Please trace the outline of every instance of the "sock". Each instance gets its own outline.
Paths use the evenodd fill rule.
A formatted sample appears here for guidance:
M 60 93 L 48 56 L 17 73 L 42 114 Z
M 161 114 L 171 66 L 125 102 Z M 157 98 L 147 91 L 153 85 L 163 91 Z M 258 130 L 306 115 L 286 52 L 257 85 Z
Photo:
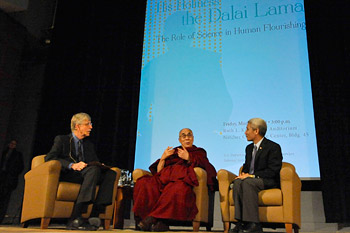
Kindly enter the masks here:
M 106 207 L 103 205 L 98 204 L 94 204 L 93 207 L 92 211 L 90 215 L 90 217 L 98 217 L 100 213 L 106 212 L 105 211 Z
M 71 217 L 72 220 L 77 218 L 80 217 L 81 217 L 84 205 L 83 203 L 76 203 L 74 206 Z

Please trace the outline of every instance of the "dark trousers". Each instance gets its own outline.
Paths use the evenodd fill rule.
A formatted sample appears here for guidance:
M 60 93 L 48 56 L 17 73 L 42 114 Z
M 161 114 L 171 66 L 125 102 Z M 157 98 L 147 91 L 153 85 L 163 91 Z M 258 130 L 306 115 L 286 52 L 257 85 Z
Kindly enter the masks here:
M 94 205 L 105 206 L 112 204 L 113 190 L 114 184 L 116 176 L 116 172 L 112 170 L 101 170 L 101 168 L 97 166 L 89 166 L 80 171 L 68 170 L 62 171 L 60 178 L 61 181 L 65 181 L 70 182 L 82 184 L 81 185 L 80 191 L 76 201 L 76 205 L 78 204 L 82 209 L 82 213 L 86 212 L 87 204 L 93 203 Z M 97 185 L 99 185 L 99 190 L 95 198 L 96 188 Z
M 11 175 L 7 172 L 4 172 L 0 171 L 0 225 L 3 220 L 7 212 L 7 210 L 11 195 L 14 189 L 16 188 L 17 184 L 17 176 Z
M 258 200 L 258 195 L 259 191 L 263 190 L 264 188 L 263 180 L 258 178 L 247 178 L 243 180 L 239 179 L 236 179 L 233 184 L 233 194 L 235 209 L 235 219 L 247 222 L 254 222 L 259 223 Z
M 0 191 L 0 225 L 3 220 L 6 214 L 8 205 L 9 203 L 12 191 L 11 189 L 3 188 L 1 188 Z M 2 185 L 1 183 L 0 185 Z

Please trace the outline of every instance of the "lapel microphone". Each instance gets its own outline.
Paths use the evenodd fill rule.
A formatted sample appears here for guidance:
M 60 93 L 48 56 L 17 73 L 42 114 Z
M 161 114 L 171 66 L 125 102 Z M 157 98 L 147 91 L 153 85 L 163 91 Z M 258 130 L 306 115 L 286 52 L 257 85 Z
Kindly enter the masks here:
M 73 136 L 70 136 L 69 145 L 70 143 L 69 148 L 70 146 L 69 153 L 69 157 L 75 162 L 73 163 L 77 163 L 77 161 L 73 158 L 72 153 L 72 144 Z

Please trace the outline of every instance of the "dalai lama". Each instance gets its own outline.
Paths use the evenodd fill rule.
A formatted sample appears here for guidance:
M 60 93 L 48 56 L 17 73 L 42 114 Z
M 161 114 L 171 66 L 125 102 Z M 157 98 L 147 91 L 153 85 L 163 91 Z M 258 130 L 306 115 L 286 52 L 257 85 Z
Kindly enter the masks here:
M 207 183 L 209 188 L 213 188 L 216 172 L 215 168 L 210 163 L 204 149 L 197 147 L 193 144 L 194 137 L 192 130 L 185 128 L 179 132 L 179 141 L 181 145 L 175 148 L 170 147 L 166 148 L 161 158 L 150 166 L 150 170 L 154 176 L 144 176 L 137 180 L 134 190 L 134 205 L 133 210 L 136 217 L 142 219 L 137 226 L 144 231 L 167 231 L 169 227 L 166 220 L 192 221 L 195 217 L 198 211 L 196 204 L 196 197 L 192 187 L 198 186 L 198 181 L 193 167 L 200 167 L 206 170 L 207 174 Z

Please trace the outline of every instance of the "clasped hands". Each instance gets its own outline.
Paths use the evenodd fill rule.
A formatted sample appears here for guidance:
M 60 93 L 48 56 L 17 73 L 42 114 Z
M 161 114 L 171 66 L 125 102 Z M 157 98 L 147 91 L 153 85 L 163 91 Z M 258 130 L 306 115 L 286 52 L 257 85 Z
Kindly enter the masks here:
M 106 168 L 107 169 L 111 168 L 107 166 L 103 163 L 101 163 L 97 161 L 89 162 L 89 164 L 82 161 L 81 161 L 77 163 L 73 163 L 71 167 L 74 170 L 79 171 L 83 170 L 86 167 L 90 165 L 92 165 Z
M 241 179 L 241 180 L 245 179 L 249 177 L 253 177 L 252 176 L 251 174 L 242 172 L 243 173 L 239 174 L 240 175 L 235 178 L 236 179 Z
M 88 164 L 82 161 L 81 162 L 75 163 L 73 163 L 71 167 L 73 170 L 80 171 L 84 169 L 84 168 L 88 166 Z

